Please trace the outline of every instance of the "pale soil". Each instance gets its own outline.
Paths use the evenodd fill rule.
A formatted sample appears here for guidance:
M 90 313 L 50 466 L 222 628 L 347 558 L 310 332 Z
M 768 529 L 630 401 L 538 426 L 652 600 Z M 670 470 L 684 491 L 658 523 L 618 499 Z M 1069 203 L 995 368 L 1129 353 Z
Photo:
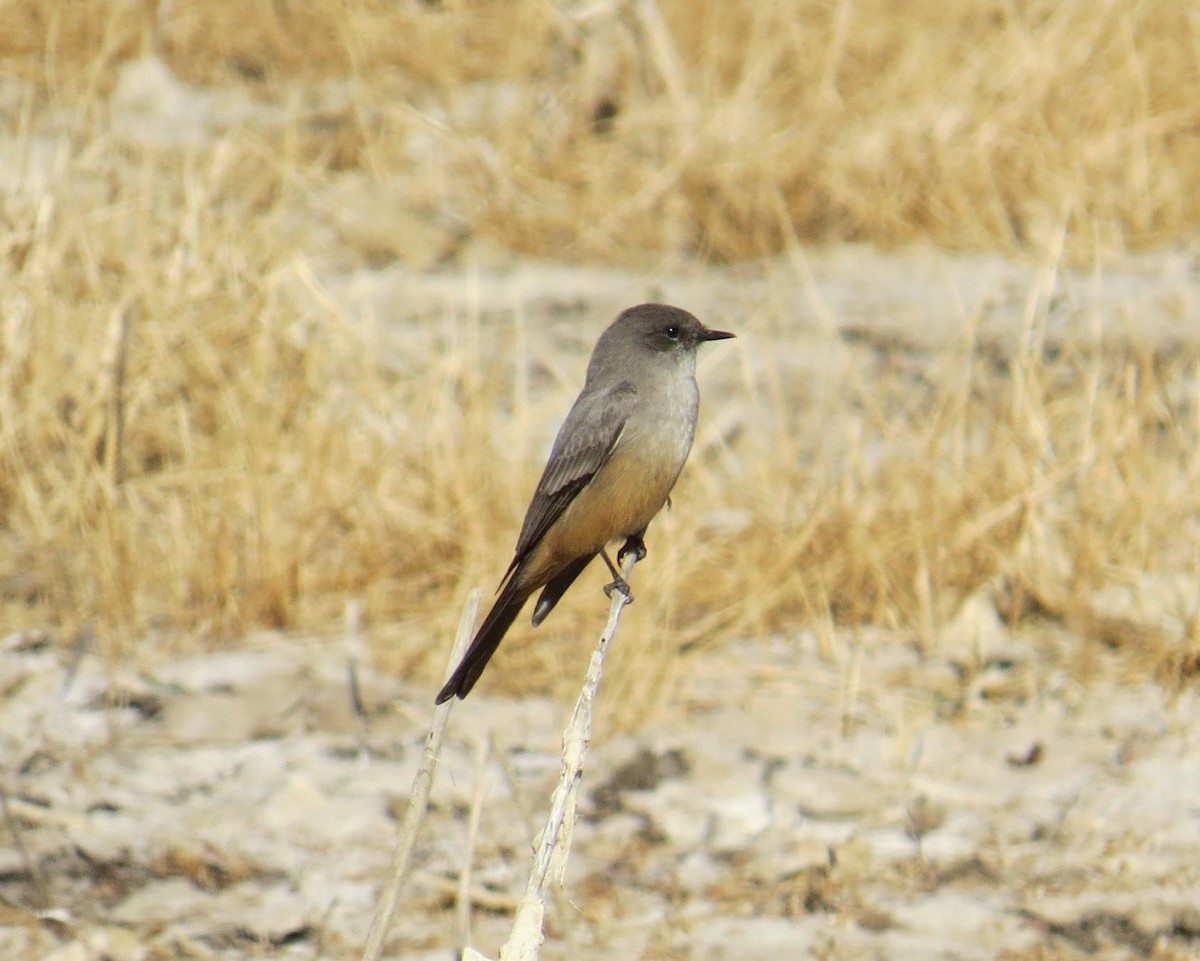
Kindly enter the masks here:
M 1105 680 L 1110 652 L 1056 630 L 1011 638 L 981 596 L 947 629 L 941 650 L 923 654 L 900 638 L 873 634 L 825 656 L 810 633 L 755 641 L 685 660 L 674 701 L 634 735 L 598 736 L 585 773 L 584 802 L 565 887 L 551 906 L 546 958 L 730 959 L 757 957 L 937 959 L 1190 957 L 1199 939 L 1200 829 L 1195 798 L 1200 778 L 1200 699 L 1190 690 L 1170 702 L 1156 685 Z M 105 672 L 88 656 L 73 676 L 64 657 L 32 637 L 12 636 L 0 655 L 0 730 L 8 766 L 9 809 L 25 855 L 8 838 L 0 868 L 0 956 L 7 958 L 356 958 L 389 866 L 396 824 L 422 745 L 432 688 L 380 676 L 362 663 L 353 641 L 255 637 L 247 648 L 164 665 L 151 673 Z M 495 700 L 482 692 L 455 708 L 413 879 L 405 892 L 390 944 L 394 958 L 446 958 L 456 943 L 455 879 L 469 856 L 473 869 L 472 943 L 494 958 L 527 873 L 531 839 L 544 814 L 565 710 L 540 698 Z M 354 660 L 366 717 L 354 713 L 348 678 Z M 1083 656 L 1095 660 L 1091 683 L 1076 682 L 1071 667 Z M 478 794 L 484 801 L 473 849 L 466 826 Z M 628 627 L 617 643 L 639 643 Z

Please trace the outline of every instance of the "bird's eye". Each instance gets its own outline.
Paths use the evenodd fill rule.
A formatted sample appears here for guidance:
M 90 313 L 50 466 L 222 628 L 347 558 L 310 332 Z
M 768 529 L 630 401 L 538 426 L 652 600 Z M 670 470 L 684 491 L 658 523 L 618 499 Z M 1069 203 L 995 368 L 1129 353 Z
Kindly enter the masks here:
M 670 325 L 664 330 L 667 337 L 673 340 L 678 338 L 680 333 L 680 328 L 676 325 Z

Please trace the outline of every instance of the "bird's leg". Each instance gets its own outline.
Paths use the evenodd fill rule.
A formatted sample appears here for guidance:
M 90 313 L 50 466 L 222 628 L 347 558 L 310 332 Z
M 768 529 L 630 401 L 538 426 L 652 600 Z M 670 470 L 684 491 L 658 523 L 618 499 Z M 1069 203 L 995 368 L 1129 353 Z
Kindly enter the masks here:
M 614 580 L 603 588 L 606 596 L 611 597 L 614 590 L 618 591 L 624 595 L 627 603 L 632 603 L 634 599 L 629 585 L 621 575 L 618 569 L 613 563 L 607 552 L 606 548 L 601 549 L 601 555 L 613 576 Z
M 625 557 L 629 554 L 635 555 L 635 562 L 639 562 L 645 558 L 647 554 L 647 549 L 643 539 L 644 529 L 627 537 L 625 543 L 618 552 L 617 562 L 618 566 L 623 565 Z

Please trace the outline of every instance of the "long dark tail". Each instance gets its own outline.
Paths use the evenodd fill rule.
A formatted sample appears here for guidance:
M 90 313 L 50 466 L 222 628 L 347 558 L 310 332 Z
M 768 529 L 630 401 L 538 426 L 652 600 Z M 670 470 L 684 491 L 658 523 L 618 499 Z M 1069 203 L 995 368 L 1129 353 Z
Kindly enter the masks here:
M 590 554 L 574 560 L 547 583 L 538 598 L 532 618 L 533 626 L 539 625 L 551 611 L 564 594 L 596 555 Z
M 462 660 L 435 699 L 435 704 L 440 704 L 455 696 L 460 699 L 465 698 L 475 684 L 532 591 L 517 588 L 514 576 L 507 583 L 483 622 Z

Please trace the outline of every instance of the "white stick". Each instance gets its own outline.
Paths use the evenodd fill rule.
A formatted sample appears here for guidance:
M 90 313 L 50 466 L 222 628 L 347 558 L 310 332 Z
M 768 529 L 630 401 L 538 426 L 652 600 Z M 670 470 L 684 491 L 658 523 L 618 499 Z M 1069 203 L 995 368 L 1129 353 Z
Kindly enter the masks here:
M 457 894 L 457 924 L 459 944 L 469 944 L 472 902 L 471 894 L 472 864 L 488 782 L 487 773 L 487 763 L 490 757 L 491 740 L 483 737 L 477 746 L 475 769 L 475 787 L 468 819 L 467 840 Z
M 614 590 L 607 624 L 595 647 L 570 721 L 564 733 L 560 780 L 552 796 L 550 812 L 543 830 L 525 893 L 518 907 L 509 939 L 500 952 L 500 961 L 535 961 L 544 938 L 543 927 L 546 881 L 552 865 L 560 884 L 570 849 L 579 784 L 592 730 L 593 705 L 601 679 L 606 652 L 617 631 L 622 611 L 629 599 L 620 590 Z M 637 557 L 636 552 L 629 552 L 620 573 L 627 584 Z
M 387 888 L 382 892 L 363 952 L 362 961 L 378 961 L 399 900 L 399 894 L 410 872 L 412 854 L 427 807 L 449 711 L 455 699 L 451 699 L 435 707 L 422 758 L 415 775 L 394 856 L 392 878 Z M 477 589 L 471 592 L 465 602 L 447 669 L 447 674 L 459 662 L 471 638 L 482 592 Z

